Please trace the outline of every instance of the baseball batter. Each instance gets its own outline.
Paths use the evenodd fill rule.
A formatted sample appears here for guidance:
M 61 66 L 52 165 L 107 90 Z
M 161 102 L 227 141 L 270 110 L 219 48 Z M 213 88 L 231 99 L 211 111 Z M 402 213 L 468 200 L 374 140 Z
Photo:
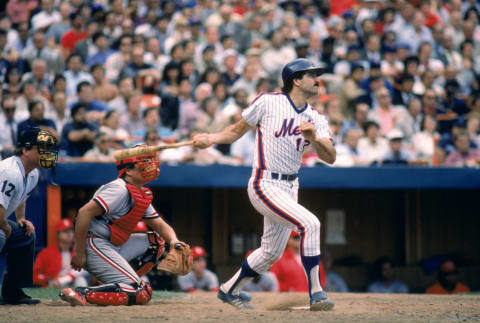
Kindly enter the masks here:
M 142 305 L 148 303 L 152 295 L 152 290 L 149 284 L 139 278 L 143 273 L 136 272 L 127 261 L 136 256 L 129 254 L 128 244 L 134 242 L 136 235 L 132 235 L 139 221 L 143 221 L 164 239 L 172 245 L 177 245 L 177 238 L 173 229 L 160 217 L 151 204 L 153 197 L 152 192 L 143 185 L 159 177 L 159 163 L 155 153 L 148 155 L 124 159 L 116 162 L 119 170 L 119 178 L 99 188 L 90 201 L 79 210 L 76 221 L 75 234 L 75 248 L 71 263 L 73 268 L 77 270 L 84 268 L 104 284 L 94 287 L 72 289 L 68 288 L 61 291 L 60 297 L 72 305 L 85 305 L 89 303 L 103 305 Z M 139 239 L 146 239 L 143 234 Z
M 217 133 L 211 134 L 199 134 L 194 139 L 194 146 L 204 148 L 217 144 L 234 142 L 252 128 L 256 127 L 256 142 L 252 174 L 248 186 L 248 192 L 251 203 L 264 217 L 264 232 L 261 243 L 261 247 L 256 250 L 244 261 L 240 270 L 228 281 L 221 285 L 218 294 L 219 299 L 238 308 L 245 309 L 253 308 L 249 303 L 250 299 L 239 292 L 243 284 L 269 269 L 275 261 L 281 257 L 292 230 L 298 231 L 301 238 L 301 257 L 309 285 L 310 310 L 331 310 L 334 304 L 322 289 L 319 280 L 320 244 L 320 223 L 317 217 L 297 202 L 298 184 L 297 174 L 301 164 L 302 154 L 306 147 L 312 145 L 321 159 L 330 164 L 336 160 L 336 153 L 330 137 L 327 119 L 315 111 L 307 102 L 307 98 L 316 95 L 318 84 L 317 77 L 322 73 L 322 69 L 314 66 L 311 62 L 305 59 L 296 59 L 285 66 L 282 71 L 284 86 L 281 93 L 262 93 L 243 111 L 241 120 Z
M 37 184 L 39 177 L 38 167 L 53 168 L 57 161 L 58 155 L 56 138 L 49 132 L 36 127 L 24 130 L 20 135 L 14 155 L 0 162 L 0 252 L 7 252 L 7 271 L 3 278 L 2 291 L 3 303 L 12 305 L 29 304 L 37 304 L 41 302 L 37 299 L 33 299 L 24 293 L 22 288 L 32 285 L 34 253 L 35 249 L 35 229 L 32 223 L 25 218 L 26 201 Z M 7 220 L 9 216 L 15 212 L 16 221 Z

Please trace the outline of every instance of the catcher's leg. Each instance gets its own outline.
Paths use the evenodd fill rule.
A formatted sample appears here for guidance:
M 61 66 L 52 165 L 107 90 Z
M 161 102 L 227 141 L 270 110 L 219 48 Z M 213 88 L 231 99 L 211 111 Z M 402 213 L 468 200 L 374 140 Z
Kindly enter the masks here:
M 138 276 L 141 277 L 145 275 L 152 270 L 156 263 L 166 256 L 165 244 L 164 240 L 156 233 L 152 231 L 148 231 L 144 233 L 136 233 L 132 234 L 128 241 L 120 248 L 119 252 L 130 264 L 135 270 Z
M 115 306 L 124 305 L 143 305 L 148 303 L 152 296 L 152 290 L 150 285 L 143 281 L 138 285 L 136 284 L 130 285 L 119 283 L 107 284 L 94 287 L 81 288 L 81 287 L 74 290 L 70 288 L 64 289 L 60 292 L 60 297 L 64 300 L 68 302 L 73 306 L 78 305 L 86 305 L 87 303 L 101 305 L 111 305 Z

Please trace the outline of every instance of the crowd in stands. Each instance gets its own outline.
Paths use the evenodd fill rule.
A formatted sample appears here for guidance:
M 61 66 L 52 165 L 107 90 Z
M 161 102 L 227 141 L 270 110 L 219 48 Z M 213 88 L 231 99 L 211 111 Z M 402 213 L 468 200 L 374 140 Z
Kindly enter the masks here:
M 332 136 L 337 148 L 337 166 L 388 164 L 478 166 L 480 159 L 480 64 L 480 5 L 474 0 L 339 0 L 333 1 L 229 0 L 11 0 L 0 5 L 0 80 L 1 84 L 0 147 L 3 157 L 8 156 L 15 145 L 19 131 L 30 125 L 39 125 L 53 131 L 60 138 L 60 160 L 89 160 L 112 161 L 112 150 L 149 140 L 153 142 L 175 142 L 191 137 L 197 133 L 217 131 L 240 118 L 240 113 L 259 92 L 281 91 L 280 72 L 285 63 L 302 56 L 326 67 L 318 97 L 312 98 L 310 105 L 329 118 Z M 232 145 L 222 145 L 199 152 L 190 147 L 165 151 L 161 157 L 168 163 L 192 162 L 201 164 L 224 163 L 234 165 L 251 164 L 254 139 L 253 132 Z M 320 162 L 310 150 L 305 151 L 304 165 L 313 166 Z

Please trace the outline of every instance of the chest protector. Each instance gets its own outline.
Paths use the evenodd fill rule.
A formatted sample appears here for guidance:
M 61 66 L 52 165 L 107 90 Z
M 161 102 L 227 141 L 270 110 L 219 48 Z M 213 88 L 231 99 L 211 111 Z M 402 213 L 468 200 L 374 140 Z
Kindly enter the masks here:
M 133 185 L 127 183 L 126 186 L 133 200 L 133 208 L 125 215 L 118 219 L 113 220 L 109 226 L 111 231 L 110 242 L 117 246 L 123 245 L 127 241 L 134 230 L 138 222 L 141 220 L 145 213 L 153 198 L 153 195 L 150 189 L 144 187 L 140 189 Z

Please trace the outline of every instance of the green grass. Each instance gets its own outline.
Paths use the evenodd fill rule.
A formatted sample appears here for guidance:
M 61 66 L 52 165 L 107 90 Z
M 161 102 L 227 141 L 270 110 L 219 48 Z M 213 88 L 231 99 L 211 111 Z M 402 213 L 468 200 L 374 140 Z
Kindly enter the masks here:
M 34 298 L 46 300 L 58 300 L 59 298 L 58 296 L 60 292 L 61 288 L 32 288 L 28 289 L 25 289 L 26 294 Z M 158 290 L 154 290 L 152 299 L 163 299 L 163 300 L 176 298 L 180 298 L 185 297 L 185 293 L 165 291 Z

